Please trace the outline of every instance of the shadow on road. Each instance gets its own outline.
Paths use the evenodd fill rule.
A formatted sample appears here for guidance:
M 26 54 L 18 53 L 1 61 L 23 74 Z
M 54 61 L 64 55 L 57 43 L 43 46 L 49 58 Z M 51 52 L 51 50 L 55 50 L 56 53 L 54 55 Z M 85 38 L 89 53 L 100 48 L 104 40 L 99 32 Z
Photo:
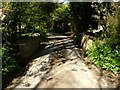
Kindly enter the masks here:
M 65 50 L 67 49 L 71 49 L 75 50 L 72 48 L 75 48 L 73 44 L 73 40 L 72 40 L 66 36 L 55 36 L 55 33 L 54 35 L 49 37 L 48 39 L 49 39 L 47 44 L 44 49 L 43 47 L 42 49 L 40 48 L 31 56 L 28 58 L 26 59 L 29 59 L 30 62 L 28 63 L 32 62 L 36 59 L 42 57 L 46 55 L 49 55 L 49 61 L 50 59 L 52 65 L 53 62 L 55 62 L 54 64 L 61 62 L 62 61 L 54 61 L 56 60 L 52 61 L 51 58 L 55 59 L 55 58 L 59 59 L 64 58 L 67 60 L 63 60 L 62 62 L 64 63 L 68 60 L 67 59 L 65 55 Z M 14 82 L 14 86 L 13 84 L 12 88 L 15 88 L 21 84 L 26 78 L 22 79 L 17 79 L 20 81 Z M 30 67 L 32 66 L 29 64 L 28 64 L 25 70 L 24 69 L 24 74 L 23 72 L 18 76 L 21 77 L 26 75 L 29 68 Z M 40 84 L 42 80 L 41 79 L 40 81 L 34 88 L 34 89 L 38 87 Z M 41 71 L 41 68 L 39 68 L 38 67 L 37 72 Z M 29 87 L 29 83 L 25 85 L 27 86 L 25 87 Z M 50 69 L 45 73 L 47 74 L 51 69 Z M 62 54 L 62 57 L 59 56 L 59 54 Z M 72 53 L 73 51 L 68 54 L 68 55 Z M 43 75 L 42 79 L 45 77 Z M 41 62 L 41 59 L 37 59 L 40 60 Z M 32 73 L 35 74 L 37 73 Z M 76 59 L 75 57 L 74 59 Z

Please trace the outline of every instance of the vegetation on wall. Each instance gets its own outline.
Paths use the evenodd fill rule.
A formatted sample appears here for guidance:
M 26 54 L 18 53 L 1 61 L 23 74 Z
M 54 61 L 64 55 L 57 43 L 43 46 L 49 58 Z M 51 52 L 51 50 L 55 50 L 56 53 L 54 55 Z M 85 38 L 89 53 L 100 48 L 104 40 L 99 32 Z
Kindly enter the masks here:
M 50 31 L 59 32 L 64 34 L 64 32 L 71 31 L 74 33 L 73 39 L 74 39 L 75 44 L 81 45 L 82 36 L 86 34 L 94 38 L 95 42 L 93 46 L 90 50 L 87 51 L 88 56 L 90 57 L 92 62 L 96 65 L 103 68 L 104 69 L 112 71 L 115 73 L 120 73 L 120 21 L 120 3 L 110 3 L 112 2 L 106 3 L 101 3 L 93 2 L 95 3 L 90 2 L 84 3 L 86 2 L 71 2 L 68 4 L 60 4 L 49 2 L 39 2 L 41 3 L 35 2 L 12 2 L 10 3 L 3 3 L 2 10 L 2 14 L 0 18 L 2 19 L 2 27 L 0 31 L 2 31 L 2 46 L 0 54 L 2 57 L 2 61 L 3 65 L 2 72 L 3 76 L 7 75 L 10 72 L 16 69 L 19 65 L 16 59 L 16 57 L 19 53 L 19 49 L 17 43 L 20 39 L 24 39 L 24 37 L 30 38 L 34 33 L 39 33 L 40 35 L 41 41 L 45 42 L 46 38 L 46 33 Z M 105 29 L 100 32 L 96 32 L 101 34 L 100 35 L 93 33 L 91 34 L 86 31 L 92 27 L 91 31 L 96 30 L 97 30 L 99 25 L 100 25 Z M 97 37 L 93 37 L 96 36 L 92 34 L 96 34 Z
M 120 20 L 118 19 L 120 18 L 119 15 L 120 17 L 119 13 L 120 15 L 119 4 L 117 3 L 113 4 L 115 5 L 115 10 L 116 8 L 115 15 L 113 16 L 108 13 L 107 20 L 107 21 L 109 24 L 107 27 L 106 31 L 104 32 L 103 33 L 96 41 L 94 45 L 88 52 L 88 56 L 90 56 L 91 60 L 94 64 L 103 68 L 104 69 L 109 70 L 115 73 L 120 73 L 120 39 L 119 41 L 120 36 L 119 34 L 120 28 L 119 24 Z
M 16 58 L 15 58 L 18 53 L 19 53 L 19 49 L 17 45 L 17 43 L 20 39 L 24 39 L 24 37 L 30 37 L 35 33 L 39 33 L 40 35 L 41 41 L 45 41 L 46 36 L 46 32 L 50 29 L 49 25 L 50 21 L 50 15 L 54 10 L 56 8 L 56 4 L 54 3 L 50 3 L 48 2 L 44 3 L 40 3 L 22 2 L 14 2 L 10 3 L 3 3 L 2 10 L 2 15 L 5 16 L 2 21 L 2 55 L 2 59 L 3 67 L 2 71 L 3 76 L 15 69 L 18 65 Z

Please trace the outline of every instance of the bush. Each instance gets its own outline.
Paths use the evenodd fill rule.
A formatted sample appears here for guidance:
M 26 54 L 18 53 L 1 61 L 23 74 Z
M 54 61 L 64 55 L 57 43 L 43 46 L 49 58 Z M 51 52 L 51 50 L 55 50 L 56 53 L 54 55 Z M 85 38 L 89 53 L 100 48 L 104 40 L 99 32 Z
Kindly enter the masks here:
M 41 29 L 40 36 L 42 42 L 43 42 L 47 40 L 46 35 L 46 30 L 44 28 L 42 31 Z
M 2 51 L 2 72 L 3 76 L 10 72 L 14 69 L 16 68 L 17 64 L 13 57 L 11 56 L 14 55 L 12 48 L 10 48 L 6 46 L 1 49 Z
M 90 57 L 92 62 L 96 65 L 102 67 L 104 69 L 112 71 L 115 73 L 120 73 L 120 46 L 118 45 L 117 44 L 114 48 L 110 47 L 112 46 L 107 43 L 109 42 L 107 42 L 103 44 L 97 43 L 89 50 L 87 52 L 88 56 Z
M 101 37 L 99 37 L 99 39 L 102 38 L 103 40 L 101 40 L 102 43 L 103 41 L 104 40 L 104 43 L 101 44 L 100 41 L 99 41 L 97 40 L 93 47 L 89 50 L 87 52 L 88 56 L 90 56 L 91 60 L 94 64 L 103 68 L 104 69 L 113 71 L 115 73 L 120 73 L 120 34 L 119 36 L 120 30 L 120 18 L 119 20 L 120 16 L 120 10 L 119 8 L 120 4 L 118 3 L 113 4 L 115 5 L 116 10 L 114 11 L 115 15 L 113 16 L 112 17 L 109 13 L 107 17 L 107 22 L 109 23 L 107 27 L 107 30 L 103 33 Z

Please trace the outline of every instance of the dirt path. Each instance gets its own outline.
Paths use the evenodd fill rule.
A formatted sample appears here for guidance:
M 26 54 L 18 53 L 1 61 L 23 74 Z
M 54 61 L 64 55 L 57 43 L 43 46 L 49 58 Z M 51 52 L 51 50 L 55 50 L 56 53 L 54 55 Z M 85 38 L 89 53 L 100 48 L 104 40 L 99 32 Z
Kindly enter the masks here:
M 97 75 L 92 71 L 84 64 L 81 56 L 79 55 L 78 50 L 73 44 L 73 40 L 70 39 L 70 37 L 66 36 L 49 33 L 48 36 L 49 41 L 48 44 L 42 52 L 38 52 L 34 55 L 39 56 L 31 62 L 29 67 L 25 75 L 14 80 L 13 79 L 13 83 L 7 88 L 27 88 L 31 89 L 44 88 L 104 88 L 109 87 L 106 81 L 98 75 Z

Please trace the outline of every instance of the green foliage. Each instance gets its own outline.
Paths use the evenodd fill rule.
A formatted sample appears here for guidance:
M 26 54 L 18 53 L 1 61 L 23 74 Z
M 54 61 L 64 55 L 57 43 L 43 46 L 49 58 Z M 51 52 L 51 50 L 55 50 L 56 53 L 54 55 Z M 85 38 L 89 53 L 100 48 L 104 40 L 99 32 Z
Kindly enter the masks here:
M 2 58 L 2 45 L 0 45 L 0 58 Z
M 104 69 L 112 71 L 115 73 L 120 73 L 120 34 L 119 36 L 120 32 L 120 24 L 119 26 L 120 18 L 119 20 L 120 16 L 120 9 L 117 7 L 119 7 L 119 3 L 114 3 L 114 6 L 116 10 L 111 11 L 115 14 L 113 15 L 112 16 L 109 12 L 107 15 L 108 15 L 107 18 L 108 25 L 106 31 L 103 32 L 101 36 L 101 37 L 98 38 L 102 41 L 96 40 L 94 41 L 96 41 L 92 48 L 91 49 L 87 51 L 88 56 L 90 57 L 92 62 L 96 65 L 102 67 Z M 101 42 L 103 43 L 100 43 Z
M 55 5 L 54 3 L 45 3 L 47 2 L 41 3 L 23 2 L 12 2 L 8 3 L 3 3 L 2 9 L 3 13 L 1 14 L 5 15 L 5 17 L 2 21 L 2 44 L 3 48 L 1 50 L 2 53 L 0 55 L 2 55 L 3 70 L 2 68 L 3 75 L 5 75 L 10 72 L 16 68 L 17 68 L 17 63 L 15 59 L 15 57 L 19 52 L 19 50 L 17 46 L 17 41 L 23 37 L 31 37 L 35 32 L 40 33 L 40 35 L 41 41 L 45 41 L 46 37 L 46 32 L 48 28 L 47 27 L 48 23 L 50 23 L 48 19 L 49 19 L 51 13 L 54 11 Z M 49 14 L 49 18 L 48 16 Z
M 91 6 L 92 3 L 90 2 L 86 3 L 82 2 L 77 3 L 79 2 L 75 3 L 77 2 L 71 2 L 70 5 L 70 9 L 73 22 L 74 26 L 73 24 L 75 30 L 76 36 L 78 34 L 79 35 L 81 33 L 86 32 L 87 29 L 88 31 L 88 27 L 90 23 L 91 19 L 91 15 L 93 14 L 93 10 Z
M 58 4 L 58 9 L 57 7 L 52 15 L 53 19 L 54 26 L 53 24 L 53 31 L 58 32 L 65 32 L 70 31 L 70 25 L 67 24 L 70 24 L 71 20 L 71 18 L 69 6 L 68 4 L 62 4 L 64 5 Z
M 2 47 L 2 72 L 3 76 L 10 72 L 14 69 L 16 68 L 17 64 L 13 57 L 14 53 L 13 54 L 13 49 L 6 46 L 7 47 Z
M 107 20 L 106 18 L 107 25 L 107 29 L 102 33 L 101 38 L 109 38 L 107 37 L 112 38 L 116 36 L 119 36 L 120 30 L 120 24 L 119 26 L 120 22 L 120 18 L 119 20 L 120 16 L 120 11 L 119 6 L 120 4 L 118 3 L 114 3 L 113 2 L 112 7 L 114 10 L 110 10 L 112 13 L 114 15 L 111 15 L 111 13 L 107 13 Z
M 79 42 L 80 40 L 80 36 L 74 36 L 73 39 L 75 43 Z
M 40 37 L 42 42 L 45 42 L 47 40 L 46 37 L 46 30 L 42 29 L 44 30 L 41 30 Z
M 113 48 L 107 43 L 101 44 L 97 42 L 90 50 L 89 49 L 87 53 L 88 55 L 89 57 L 90 55 L 91 60 L 94 64 L 103 68 L 104 69 L 113 71 L 115 73 L 120 73 L 120 46 L 118 45 L 117 45 Z

